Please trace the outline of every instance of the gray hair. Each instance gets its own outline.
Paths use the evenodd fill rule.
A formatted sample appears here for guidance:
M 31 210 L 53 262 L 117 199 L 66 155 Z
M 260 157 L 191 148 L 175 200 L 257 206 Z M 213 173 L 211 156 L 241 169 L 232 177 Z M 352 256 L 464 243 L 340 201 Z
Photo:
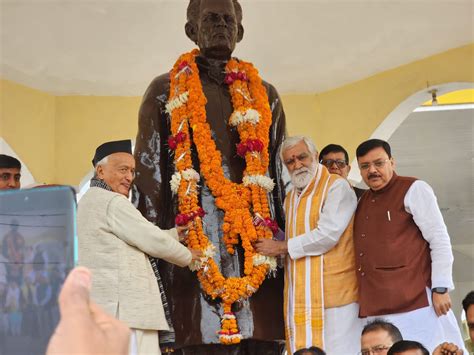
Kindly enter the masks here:
M 316 146 L 313 141 L 309 138 L 305 136 L 299 135 L 295 136 L 287 137 L 283 142 L 280 147 L 279 155 L 282 162 L 284 162 L 283 157 L 283 153 L 287 150 L 293 147 L 302 141 L 305 143 L 310 153 L 314 155 L 318 153 Z
M 105 157 L 101 159 L 101 160 L 96 163 L 94 174 L 94 178 L 97 178 L 97 169 L 99 166 L 103 166 L 107 164 L 108 162 L 108 160 L 109 156 L 105 156 Z
M 96 163 L 96 166 L 102 165 L 106 165 L 108 162 L 109 155 L 107 156 L 106 156 L 100 160 L 100 161 Z

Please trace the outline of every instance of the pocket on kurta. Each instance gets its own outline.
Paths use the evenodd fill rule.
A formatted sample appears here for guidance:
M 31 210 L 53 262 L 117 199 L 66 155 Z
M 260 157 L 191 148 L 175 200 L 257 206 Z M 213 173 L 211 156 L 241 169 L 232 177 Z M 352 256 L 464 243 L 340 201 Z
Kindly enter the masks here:
M 371 298 L 378 300 L 383 300 L 383 306 L 380 311 L 380 314 L 388 314 L 393 313 L 394 308 L 399 308 L 400 305 L 405 305 L 410 303 L 410 297 L 407 291 L 406 285 L 400 284 L 400 281 L 403 281 L 407 268 L 403 265 L 387 265 L 389 264 L 383 266 L 374 268 L 373 275 L 370 279 L 372 284 L 371 289 Z

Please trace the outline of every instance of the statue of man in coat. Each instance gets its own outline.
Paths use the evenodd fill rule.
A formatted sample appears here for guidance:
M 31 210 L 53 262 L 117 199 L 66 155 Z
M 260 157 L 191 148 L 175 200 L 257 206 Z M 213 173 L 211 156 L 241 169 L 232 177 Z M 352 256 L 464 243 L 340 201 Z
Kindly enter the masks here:
M 160 339 L 161 344 L 169 345 L 178 354 L 274 354 L 281 353 L 284 336 L 283 311 L 283 278 L 281 273 L 266 279 L 254 295 L 232 306 L 239 325 L 242 341 L 236 345 L 222 345 L 216 332 L 220 327 L 221 306 L 218 300 L 211 299 L 202 289 L 195 273 L 187 269 L 180 269 L 160 260 L 157 267 L 161 277 L 170 317 L 171 332 L 160 332 L 169 335 L 168 339 Z M 242 182 L 245 162 L 235 151 L 240 138 L 236 128 L 229 125 L 229 119 L 234 110 L 226 76 L 225 68 L 237 43 L 243 39 L 242 9 L 237 0 L 190 0 L 187 11 L 186 35 L 200 48 L 195 60 L 199 73 L 199 77 L 206 100 L 205 109 L 214 142 L 221 154 L 223 170 L 226 178 L 234 182 Z M 174 227 L 177 213 L 177 197 L 170 188 L 170 181 L 175 170 L 174 159 L 169 146 L 171 127 L 169 110 L 166 106 L 170 96 L 170 74 L 166 73 L 155 78 L 149 86 L 143 98 L 139 114 L 139 128 L 135 146 L 136 178 L 134 193 L 134 201 L 144 216 L 161 228 Z M 285 136 L 285 115 L 276 89 L 270 84 L 262 81 L 267 93 L 272 120 L 268 138 L 269 162 L 267 175 L 276 183 L 268 198 L 272 217 L 280 227 L 284 226 L 283 202 L 284 188 L 281 178 L 282 165 L 278 158 L 278 150 Z M 216 206 L 214 197 L 205 181 L 201 178 L 199 196 L 200 204 L 206 213 L 203 219 L 203 227 L 208 238 L 217 247 L 214 259 L 225 277 L 239 277 L 243 275 L 244 254 L 242 247 L 237 247 L 233 255 L 229 254 L 222 239 L 223 212 Z M 195 145 L 191 146 L 193 162 L 196 170 L 200 170 L 198 154 Z

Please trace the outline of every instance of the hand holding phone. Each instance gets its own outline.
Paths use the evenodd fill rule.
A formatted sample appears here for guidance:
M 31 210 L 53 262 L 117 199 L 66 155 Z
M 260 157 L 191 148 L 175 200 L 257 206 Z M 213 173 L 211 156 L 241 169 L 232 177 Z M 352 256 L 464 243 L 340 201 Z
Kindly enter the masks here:
M 108 354 L 127 355 L 129 350 L 130 329 L 122 322 L 107 314 L 98 306 L 90 300 L 91 274 L 89 270 L 83 267 L 77 267 L 71 271 L 66 280 L 59 296 L 59 303 L 61 315 L 60 321 L 48 345 L 46 355 L 65 354 Z
M 74 190 L 66 186 L 47 187 L 49 188 L 0 191 L 0 354 L 44 354 L 49 339 L 59 320 L 58 295 L 67 274 L 73 268 L 75 261 L 75 215 L 76 207 Z

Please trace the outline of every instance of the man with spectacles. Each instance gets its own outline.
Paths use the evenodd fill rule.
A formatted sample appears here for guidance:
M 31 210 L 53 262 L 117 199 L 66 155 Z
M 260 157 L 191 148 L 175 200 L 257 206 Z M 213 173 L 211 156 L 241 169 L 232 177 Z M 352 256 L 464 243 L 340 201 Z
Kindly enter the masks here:
M 394 172 L 395 163 L 388 143 L 378 139 L 371 139 L 359 145 L 356 154 L 363 181 L 371 188 L 360 199 L 355 216 L 354 229 L 354 239 L 357 273 L 359 284 L 360 317 L 369 317 L 382 316 L 397 326 L 405 338 L 422 342 L 432 351 L 440 342 L 447 341 L 463 347 L 461 334 L 451 308 L 451 301 L 448 291 L 453 289 L 452 270 L 453 258 L 450 239 L 433 191 L 427 183 L 416 178 L 399 176 Z
M 286 255 L 284 300 L 285 326 L 288 354 L 292 354 L 297 350 L 314 346 L 323 347 L 328 355 L 354 354 L 358 351 L 362 324 L 358 317 L 357 286 L 352 235 L 352 222 L 357 203 L 356 197 L 347 181 L 339 176 L 328 172 L 324 166 L 318 163 L 318 153 L 314 143 L 307 137 L 295 136 L 286 138 L 281 146 L 280 157 L 290 173 L 293 189 L 287 193 L 284 206 L 286 218 L 286 241 L 278 241 L 267 239 L 260 239 L 254 244 L 257 252 L 266 256 Z
M 351 168 L 349 164 L 349 157 L 347 152 L 341 145 L 333 144 L 329 144 L 321 150 L 320 155 L 320 163 L 328 169 L 330 173 L 339 175 L 347 179 Z M 353 188 L 358 200 L 366 190 L 358 188 L 353 186 Z
M 370 322 L 367 323 L 362 332 L 361 339 L 361 350 L 359 355 L 370 355 L 374 354 L 379 355 L 386 355 L 391 346 L 396 342 L 404 339 L 403 338 L 399 330 L 395 325 L 380 318 L 376 318 Z

